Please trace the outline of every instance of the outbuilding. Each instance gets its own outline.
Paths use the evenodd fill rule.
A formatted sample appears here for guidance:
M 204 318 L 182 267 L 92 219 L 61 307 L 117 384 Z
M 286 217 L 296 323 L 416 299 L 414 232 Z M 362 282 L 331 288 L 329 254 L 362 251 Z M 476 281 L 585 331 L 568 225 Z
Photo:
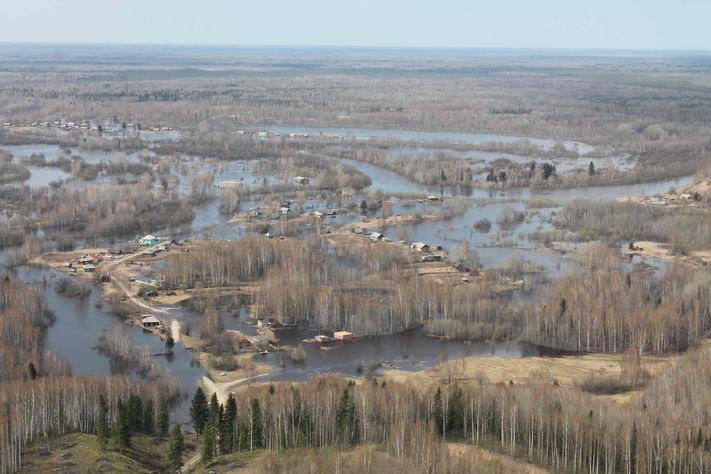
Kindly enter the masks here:
M 157 327 L 161 325 L 161 321 L 157 318 L 155 316 L 150 315 L 146 316 L 145 316 L 141 319 L 142 327 L 147 328 L 152 328 Z
M 347 331 L 336 331 L 338 332 L 334 332 L 334 339 L 336 340 L 343 341 L 347 341 L 352 340 L 353 336 L 353 334 Z
M 140 239 L 140 243 L 147 246 L 154 245 L 158 243 L 159 239 L 155 236 L 151 234 L 148 234 Z

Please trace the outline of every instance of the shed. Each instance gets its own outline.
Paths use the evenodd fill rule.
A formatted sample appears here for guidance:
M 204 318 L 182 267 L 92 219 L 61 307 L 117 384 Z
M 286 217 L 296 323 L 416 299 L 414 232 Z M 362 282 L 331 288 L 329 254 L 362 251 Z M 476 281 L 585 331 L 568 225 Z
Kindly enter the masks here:
M 411 245 L 411 249 L 421 252 L 425 252 L 429 250 L 429 245 L 423 242 L 416 242 Z
M 336 340 L 345 341 L 350 340 L 353 338 L 353 334 L 347 331 L 336 331 L 338 332 L 334 332 L 334 339 Z
M 432 202 L 441 201 L 442 199 L 441 197 L 434 195 L 428 195 L 426 198 L 426 200 Z
M 161 321 L 157 318 L 155 316 L 149 315 L 150 316 L 146 316 L 142 317 L 141 321 L 142 325 L 144 328 L 148 328 L 157 327 L 161 325 Z
M 89 264 L 83 266 L 83 271 L 89 273 L 91 273 L 95 272 L 96 268 L 96 266 Z

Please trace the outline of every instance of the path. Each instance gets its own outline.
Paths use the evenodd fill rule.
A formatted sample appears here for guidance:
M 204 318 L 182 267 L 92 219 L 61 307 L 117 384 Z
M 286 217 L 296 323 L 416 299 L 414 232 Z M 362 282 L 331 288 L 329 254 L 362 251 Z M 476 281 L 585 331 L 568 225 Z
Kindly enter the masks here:
M 115 266 L 132 258 L 135 258 L 147 251 L 153 250 L 166 244 L 160 243 L 155 245 L 146 247 L 134 253 L 123 256 L 117 259 L 112 260 L 106 263 L 103 267 L 111 278 L 112 283 L 115 283 L 118 287 L 132 302 L 138 306 L 153 312 L 167 314 L 167 310 L 155 307 L 140 300 L 130 292 L 121 280 L 121 278 L 114 275 L 112 271 Z
M 203 376 L 203 385 L 210 396 L 216 392 L 218 400 L 223 404 L 226 403 L 228 397 L 231 390 L 246 383 L 250 383 L 257 379 L 271 375 L 270 373 L 265 373 L 227 382 L 217 383 L 207 376 Z

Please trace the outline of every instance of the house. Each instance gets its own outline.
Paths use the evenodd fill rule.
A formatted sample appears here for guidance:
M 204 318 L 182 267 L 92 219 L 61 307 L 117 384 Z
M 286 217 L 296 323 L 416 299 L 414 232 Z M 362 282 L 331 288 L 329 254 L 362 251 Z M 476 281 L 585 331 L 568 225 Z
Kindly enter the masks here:
M 152 328 L 156 327 L 161 326 L 161 321 L 157 318 L 155 316 L 149 315 L 147 316 L 142 317 L 141 321 L 143 329 L 144 328 Z
M 442 260 L 442 256 L 440 255 L 424 255 L 426 256 L 422 256 L 421 261 L 424 262 L 437 262 Z
M 140 240 L 140 244 L 148 246 L 157 244 L 159 240 L 158 237 L 155 236 L 151 234 L 147 234 L 147 235 L 141 238 Z
M 426 200 L 430 202 L 434 202 L 441 201 L 442 199 L 441 197 L 434 195 L 428 195 L 426 198 Z
M 140 284 L 148 286 L 157 289 L 161 288 L 160 287 L 160 285 L 158 281 L 153 279 L 148 278 L 140 275 L 138 276 L 133 277 L 133 281 Z M 129 281 L 131 281 L 130 279 L 129 277 Z
M 294 181 L 298 184 L 302 185 L 306 185 L 310 184 L 310 178 L 301 176 L 296 176 L 295 178 L 294 176 Z
M 369 240 L 374 242 L 378 241 L 382 241 L 384 238 L 384 234 L 383 234 L 379 232 L 372 232 L 369 236 Z
M 283 216 L 288 216 L 291 211 L 292 210 L 288 207 L 281 207 L 280 210 L 280 214 Z
M 316 335 L 314 338 L 314 340 L 318 343 L 325 343 L 330 341 L 331 339 L 331 338 L 325 335 Z
M 240 182 L 232 180 L 227 180 L 225 181 L 221 181 L 217 183 L 216 182 L 216 187 L 221 188 L 239 188 L 244 184 Z
M 353 336 L 353 334 L 347 331 L 336 331 L 338 332 L 334 332 L 334 339 L 336 340 L 343 341 L 347 341 L 352 340 Z
M 88 264 L 83 266 L 83 271 L 87 273 L 94 273 L 97 267 L 91 264 Z
M 692 194 L 690 193 L 681 193 L 680 196 L 681 199 L 686 200 L 688 201 L 692 199 Z
M 411 248 L 420 252 L 424 252 L 429 251 L 429 245 L 423 242 L 416 242 L 412 244 L 411 243 Z

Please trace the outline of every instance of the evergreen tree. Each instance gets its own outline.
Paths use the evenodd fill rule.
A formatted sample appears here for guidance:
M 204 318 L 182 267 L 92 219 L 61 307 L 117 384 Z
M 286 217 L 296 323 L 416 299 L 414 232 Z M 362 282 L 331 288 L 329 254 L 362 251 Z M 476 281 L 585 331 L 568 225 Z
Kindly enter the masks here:
M 231 452 L 232 448 L 232 441 L 230 433 L 231 428 L 229 420 L 227 418 L 223 404 L 220 406 L 218 417 L 219 422 L 218 423 L 219 445 L 219 450 L 221 454 L 227 454 Z
M 215 426 L 217 425 L 220 406 L 216 393 L 213 393 L 210 400 L 209 409 L 209 416 L 210 420 Z
M 165 436 L 168 434 L 169 424 L 169 414 L 167 400 L 162 396 L 159 401 L 157 418 L 156 423 L 156 431 L 159 436 Z
M 128 424 L 130 432 L 140 432 L 143 426 L 143 403 L 140 397 L 134 394 L 130 394 L 128 401 Z
M 352 430 L 354 414 L 354 408 L 350 399 L 350 394 L 347 387 L 344 390 L 338 404 L 336 418 L 337 438 L 340 443 L 344 445 L 350 445 L 352 442 Z
M 464 405 L 464 395 L 460 387 L 455 387 L 449 400 L 448 407 L 448 414 L 447 418 L 448 422 L 447 431 L 454 437 L 459 437 L 463 435 L 463 430 L 464 426 L 463 424 L 465 408 Z
M 173 470 L 178 470 L 182 465 L 182 460 L 181 460 L 184 449 L 184 439 L 179 424 L 174 424 L 171 430 L 171 437 L 170 435 L 168 458 L 170 466 Z
M 146 434 L 153 434 L 155 430 L 155 409 L 153 400 L 149 398 L 144 404 L 143 418 L 142 420 L 143 424 L 142 428 L 142 432 Z
M 202 453 L 202 462 L 207 463 L 214 459 L 215 443 L 214 427 L 209 423 L 206 422 L 203 428 L 204 435 Z
M 249 439 L 250 443 L 250 451 L 256 448 L 262 448 L 262 417 L 259 399 L 251 399 L 250 404 L 250 412 L 249 421 L 250 435 Z
M 443 412 L 443 408 L 441 388 L 438 387 L 435 395 L 433 411 L 434 416 L 437 427 L 437 429 L 440 434 L 444 434 L 445 430 Z
M 190 409 L 190 414 L 193 428 L 194 428 L 198 436 L 203 433 L 204 426 L 208 420 L 209 412 L 207 399 L 202 389 L 198 386 L 193 397 Z
M 175 343 L 175 342 L 172 336 L 168 336 L 165 342 L 165 346 L 166 350 L 168 353 L 172 353 Z
M 360 204 L 360 208 L 362 213 L 364 214 L 366 212 L 367 208 L 367 204 L 365 200 L 362 200 Z
M 595 167 L 593 162 L 591 161 L 589 164 L 589 169 L 588 167 L 589 175 L 590 176 L 594 176 L 595 174 Z
M 29 377 L 31 380 L 35 380 L 37 378 L 38 374 L 38 373 L 35 366 L 33 362 L 30 362 L 28 366 L 28 373 Z
M 103 452 L 110 437 L 110 431 L 108 419 L 108 407 L 104 396 L 100 394 L 96 425 L 97 436 L 100 444 L 100 448 Z
M 130 436 L 128 408 L 122 399 L 117 400 L 116 413 L 116 421 L 114 427 L 114 435 L 116 444 L 121 448 L 126 448 L 130 446 Z
M 227 401 L 225 411 L 226 436 L 229 444 L 229 452 L 234 451 L 237 447 L 237 421 L 238 423 L 237 414 L 237 410 L 236 399 L 233 394 L 230 394 Z

